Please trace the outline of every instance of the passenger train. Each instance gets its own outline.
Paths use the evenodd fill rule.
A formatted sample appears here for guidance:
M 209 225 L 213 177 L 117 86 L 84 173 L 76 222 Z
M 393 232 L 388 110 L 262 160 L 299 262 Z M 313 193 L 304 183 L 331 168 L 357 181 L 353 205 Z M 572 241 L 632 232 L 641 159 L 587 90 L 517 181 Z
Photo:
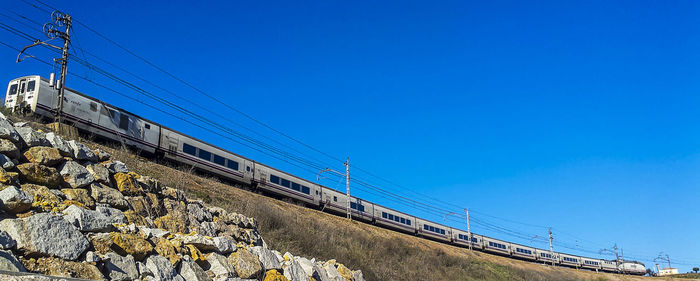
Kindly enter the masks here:
M 231 180 L 281 196 L 295 199 L 313 207 L 337 214 L 345 214 L 347 200 L 350 200 L 352 215 L 354 219 L 402 232 L 463 247 L 469 247 L 482 251 L 523 260 L 598 271 L 642 275 L 646 273 L 645 265 L 637 261 L 595 259 L 535 248 L 473 233 L 470 238 L 466 231 L 427 220 L 352 196 L 347 199 L 346 194 L 250 159 L 169 128 L 66 87 L 65 92 L 63 114 L 65 121 L 85 132 L 125 143 L 141 150 L 212 173 L 226 179 Z M 39 76 L 26 76 L 10 80 L 5 97 L 5 107 L 48 118 L 52 118 L 57 107 L 58 92 L 46 79 Z

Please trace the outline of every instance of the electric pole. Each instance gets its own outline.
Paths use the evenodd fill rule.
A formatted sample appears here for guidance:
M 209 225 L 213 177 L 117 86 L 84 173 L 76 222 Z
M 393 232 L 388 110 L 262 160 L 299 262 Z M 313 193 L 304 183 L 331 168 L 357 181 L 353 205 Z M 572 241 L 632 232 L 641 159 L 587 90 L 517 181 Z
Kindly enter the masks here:
M 347 157 L 347 159 L 344 165 L 346 169 L 345 170 L 345 174 L 339 172 L 328 168 L 321 170 L 317 176 L 317 180 L 320 180 L 321 174 L 325 172 L 331 172 L 341 176 L 345 177 L 346 181 L 346 198 L 347 196 L 346 205 L 346 210 L 347 218 L 351 220 L 352 220 L 351 215 L 351 208 L 350 185 L 349 162 L 349 157 Z
M 60 62 L 61 66 L 61 71 L 58 84 L 56 86 L 58 90 L 58 98 L 56 108 L 55 117 L 60 127 L 62 115 L 65 86 L 65 81 L 67 73 L 67 67 L 69 55 L 68 51 L 70 44 L 70 32 L 72 28 L 72 17 L 59 11 L 54 11 L 51 15 L 52 22 L 46 23 L 43 27 L 43 33 L 50 39 L 43 41 L 37 40 L 33 43 L 23 48 L 18 55 L 17 62 L 21 62 L 25 57 L 19 58 L 29 48 L 39 45 L 44 45 L 61 51 L 62 55 L 60 59 L 55 58 L 53 62 Z M 57 38 L 63 39 L 63 47 L 59 47 L 48 43 L 50 41 Z M 59 27 L 65 27 L 65 31 L 58 30 Z M 53 80 L 49 82 L 53 85 Z
M 550 227 L 548 231 L 549 237 L 550 254 L 551 256 L 552 266 L 556 265 L 555 264 L 554 258 L 553 245 L 552 243 L 553 239 L 552 232 L 552 228 Z
M 618 247 L 616 243 L 612 248 L 614 250 L 606 249 L 601 249 L 599 252 L 599 254 L 604 254 L 602 253 L 608 252 L 614 254 L 616 258 L 615 260 L 616 264 L 616 270 L 620 271 L 620 257 L 618 251 Z

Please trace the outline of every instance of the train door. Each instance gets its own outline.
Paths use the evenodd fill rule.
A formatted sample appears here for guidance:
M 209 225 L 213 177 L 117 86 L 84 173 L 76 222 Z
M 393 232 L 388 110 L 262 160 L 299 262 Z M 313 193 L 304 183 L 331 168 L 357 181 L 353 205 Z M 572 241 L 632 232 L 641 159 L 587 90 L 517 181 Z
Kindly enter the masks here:
M 244 179 L 249 180 L 253 179 L 254 177 L 254 168 L 255 170 L 254 162 L 251 161 L 246 159 L 242 162 L 244 162 L 244 169 L 243 167 Z

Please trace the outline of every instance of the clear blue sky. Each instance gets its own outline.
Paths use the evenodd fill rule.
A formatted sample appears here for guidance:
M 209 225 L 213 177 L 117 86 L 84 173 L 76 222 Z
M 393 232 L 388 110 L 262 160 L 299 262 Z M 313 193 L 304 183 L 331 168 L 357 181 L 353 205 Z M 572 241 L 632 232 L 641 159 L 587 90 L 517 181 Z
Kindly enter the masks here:
M 642 258 L 649 268 L 659 252 L 666 252 L 682 272 L 700 264 L 700 203 L 700 98 L 700 3 L 696 1 L 492 1 L 381 1 L 268 2 L 264 1 L 55 1 L 47 2 L 72 14 L 75 18 L 203 90 L 271 126 L 337 158 L 351 157 L 353 175 L 379 184 L 383 182 L 353 170 L 356 166 L 404 186 L 382 185 L 385 189 L 457 211 L 461 208 L 427 199 L 414 191 L 474 211 L 473 218 L 530 236 L 546 236 L 547 227 L 554 227 L 555 250 L 586 255 L 617 243 L 628 257 Z M 214 111 L 304 153 L 305 158 L 316 158 L 340 171 L 342 162 L 335 162 L 264 128 L 189 89 L 129 55 L 79 25 L 74 30 L 75 45 L 204 105 L 208 110 L 195 110 L 210 117 Z M 214 135 L 69 76 L 68 86 L 254 159 L 314 180 L 313 174 Z M 0 81 L 31 74 L 49 75 L 50 68 L 33 60 L 15 64 L 16 52 L 0 45 Z M 12 14 L 16 12 L 43 24 L 49 16 L 20 1 L 9 1 L 0 21 L 38 37 L 42 34 L 8 17 L 39 27 Z M 439 222 L 442 218 L 355 189 L 355 195 Z M 527 240 L 473 224 L 473 232 L 539 247 L 548 247 L 537 239 Z M 80 56 L 166 98 L 173 98 L 79 51 Z M 115 84 L 73 62 L 69 69 L 107 85 Z M 0 41 L 19 47 L 29 43 L 0 29 Z M 32 53 L 46 60 L 51 54 L 37 50 Z M 119 88 L 130 95 L 151 103 L 139 94 Z M 325 183 L 333 188 L 345 188 L 332 180 Z M 443 223 L 463 228 L 465 224 L 449 221 Z M 287 151 L 291 149 L 254 135 Z M 252 134 L 227 122 L 231 127 Z

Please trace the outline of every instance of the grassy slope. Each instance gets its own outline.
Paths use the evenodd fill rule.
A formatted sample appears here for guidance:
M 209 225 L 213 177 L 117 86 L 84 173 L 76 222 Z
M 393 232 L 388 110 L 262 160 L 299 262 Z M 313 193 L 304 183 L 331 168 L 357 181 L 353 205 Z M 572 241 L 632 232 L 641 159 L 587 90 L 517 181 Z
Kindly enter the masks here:
M 188 194 L 220 207 L 254 217 L 258 220 L 262 235 L 271 248 L 299 255 L 318 258 L 322 260 L 335 259 L 353 269 L 361 269 L 367 280 L 575 280 L 667 280 L 671 279 L 625 276 L 554 267 L 511 259 L 465 249 L 423 239 L 358 222 L 350 222 L 342 218 L 232 187 L 211 177 L 195 175 L 191 170 L 184 167 L 178 169 L 155 163 L 133 155 L 123 149 L 116 150 L 100 146 L 128 165 L 133 171 L 159 179 L 168 185 L 185 190 Z

